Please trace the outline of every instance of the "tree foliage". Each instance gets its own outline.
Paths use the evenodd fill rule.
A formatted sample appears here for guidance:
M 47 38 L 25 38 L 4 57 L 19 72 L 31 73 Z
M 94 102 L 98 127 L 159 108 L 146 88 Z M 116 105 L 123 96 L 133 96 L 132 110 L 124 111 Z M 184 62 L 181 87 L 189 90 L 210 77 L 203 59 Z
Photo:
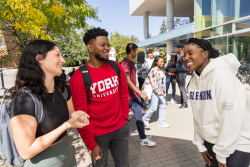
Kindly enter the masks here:
M 118 62 L 120 62 L 125 58 L 127 54 L 126 53 L 126 48 L 127 44 L 131 42 L 136 43 L 140 42 L 139 41 L 139 39 L 135 36 L 134 35 L 130 36 L 126 36 L 122 35 L 117 32 L 111 32 L 110 35 L 109 39 L 110 47 L 114 47 L 116 50 L 116 58 Z
M 52 35 L 54 36 L 59 35 L 66 36 L 73 32 L 76 29 L 80 30 L 84 30 L 87 26 L 86 19 L 92 18 L 93 19 L 98 20 L 97 13 L 97 9 L 93 9 L 85 0 L 0 0 L 0 29 L 11 34 L 9 35 L 14 37 L 13 41 L 17 46 L 22 51 L 26 44 L 35 39 L 40 39 L 53 40 Z
M 160 29 L 160 34 L 161 34 L 167 31 L 167 28 L 166 24 L 165 19 L 163 19 Z
M 180 27 L 186 24 L 190 23 L 190 19 L 187 17 L 174 17 L 174 28 Z

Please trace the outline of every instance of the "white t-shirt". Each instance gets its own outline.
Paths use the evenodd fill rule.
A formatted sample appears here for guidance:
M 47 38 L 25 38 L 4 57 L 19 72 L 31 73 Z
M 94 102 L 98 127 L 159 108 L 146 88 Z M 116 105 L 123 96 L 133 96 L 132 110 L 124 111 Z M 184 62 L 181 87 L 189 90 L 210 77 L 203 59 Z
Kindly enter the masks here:
M 154 60 L 154 58 L 151 59 L 147 58 L 146 61 L 147 62 L 149 67 L 151 68 L 152 64 Z
M 165 76 L 163 71 L 161 70 L 160 69 L 160 73 L 161 85 L 163 82 L 163 80 Z

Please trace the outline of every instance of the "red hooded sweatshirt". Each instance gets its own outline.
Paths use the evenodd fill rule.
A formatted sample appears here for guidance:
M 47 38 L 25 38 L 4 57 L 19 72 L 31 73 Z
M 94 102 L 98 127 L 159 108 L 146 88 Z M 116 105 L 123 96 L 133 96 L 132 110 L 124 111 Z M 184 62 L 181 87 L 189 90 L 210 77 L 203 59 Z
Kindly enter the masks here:
M 75 111 L 81 110 L 89 114 L 90 118 L 90 125 L 89 125 L 78 130 L 82 139 L 87 146 L 90 151 L 94 149 L 97 145 L 95 140 L 95 136 L 105 135 L 114 131 L 120 128 L 125 125 L 126 121 L 129 117 L 129 110 L 130 112 L 128 101 L 128 88 L 125 76 L 123 69 L 119 63 L 117 63 L 120 69 L 120 85 L 119 82 L 119 78 L 116 73 L 110 65 L 106 62 L 104 62 L 103 66 L 99 68 L 92 68 L 86 63 L 89 70 L 92 82 L 92 85 L 90 89 L 90 97 L 91 103 L 87 105 L 87 99 L 86 90 L 83 81 L 82 75 L 80 70 L 78 69 L 72 77 L 69 85 L 71 89 L 73 102 Z

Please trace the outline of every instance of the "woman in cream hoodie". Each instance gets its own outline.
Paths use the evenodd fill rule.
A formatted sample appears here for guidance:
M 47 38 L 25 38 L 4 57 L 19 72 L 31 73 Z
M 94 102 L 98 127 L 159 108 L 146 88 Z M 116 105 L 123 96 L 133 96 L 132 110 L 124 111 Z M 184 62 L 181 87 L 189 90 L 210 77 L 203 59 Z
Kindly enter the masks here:
M 188 89 L 194 118 L 194 138 L 193 143 L 197 146 L 203 157 L 207 166 L 216 167 L 249 167 L 250 163 L 250 100 L 247 94 L 244 86 L 235 76 L 240 65 L 238 60 L 235 55 L 231 54 L 221 57 L 216 58 L 218 53 L 211 45 L 209 41 L 194 38 L 190 38 L 188 41 L 184 51 L 185 55 L 185 62 L 187 65 L 189 70 L 195 71 L 195 75 L 191 80 Z M 215 58 L 211 62 L 209 58 Z

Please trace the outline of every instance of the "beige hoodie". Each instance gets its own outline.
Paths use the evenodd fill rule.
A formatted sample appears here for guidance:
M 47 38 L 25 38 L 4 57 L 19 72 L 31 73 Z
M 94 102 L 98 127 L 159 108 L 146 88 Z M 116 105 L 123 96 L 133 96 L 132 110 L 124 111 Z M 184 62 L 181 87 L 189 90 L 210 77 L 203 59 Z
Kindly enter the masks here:
M 238 60 L 234 54 L 229 54 L 213 60 L 207 65 L 199 76 L 195 72 L 195 75 L 191 81 L 188 89 L 190 96 L 194 120 L 194 138 L 193 142 L 198 148 L 201 153 L 207 150 L 204 144 L 204 140 L 210 143 L 215 144 L 213 150 L 216 154 L 217 160 L 225 164 L 227 158 L 237 150 L 250 153 L 250 100 L 247 94 L 244 86 L 235 76 L 240 65 Z

